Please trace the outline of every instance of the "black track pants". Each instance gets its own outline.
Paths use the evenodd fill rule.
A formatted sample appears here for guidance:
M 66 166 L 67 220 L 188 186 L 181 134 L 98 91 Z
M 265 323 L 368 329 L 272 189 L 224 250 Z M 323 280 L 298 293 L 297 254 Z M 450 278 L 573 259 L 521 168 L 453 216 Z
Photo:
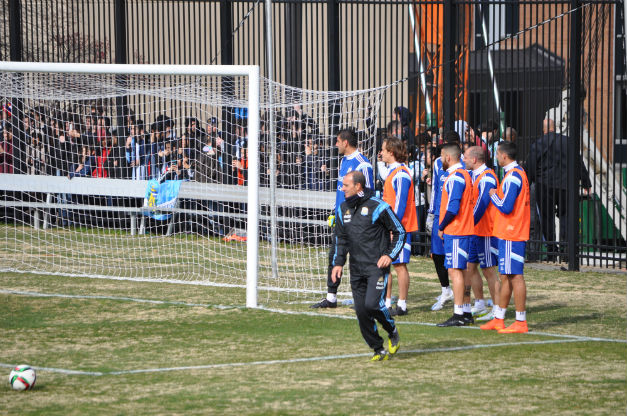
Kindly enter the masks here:
M 341 282 L 339 277 L 335 283 L 331 280 L 331 275 L 333 267 L 333 261 L 335 253 L 336 248 L 335 241 L 335 232 L 334 232 L 331 245 L 329 250 L 328 263 L 328 274 L 327 279 L 328 293 L 337 294 L 338 288 Z
M 382 269 L 380 274 L 368 276 L 355 276 L 351 274 L 351 285 L 354 301 L 355 310 L 362 335 L 369 347 L 375 351 L 380 350 L 383 346 L 383 339 L 379 336 L 375 320 L 379 322 L 390 335 L 395 330 L 395 323 L 388 310 L 385 306 L 385 301 L 384 297 L 389 273 L 384 274 Z

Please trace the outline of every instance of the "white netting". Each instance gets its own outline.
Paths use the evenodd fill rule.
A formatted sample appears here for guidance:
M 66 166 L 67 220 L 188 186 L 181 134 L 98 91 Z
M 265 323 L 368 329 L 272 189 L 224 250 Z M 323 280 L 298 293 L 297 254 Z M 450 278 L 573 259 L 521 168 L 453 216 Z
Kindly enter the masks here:
M 246 286 L 247 156 L 247 77 L 156 75 L 104 75 L 25 73 L 0 73 L 0 99 L 2 103 L 0 185 L 1 269 L 100 277 L 176 281 L 223 286 Z M 376 120 L 384 89 L 330 93 L 293 88 L 261 79 L 260 179 L 260 215 L 259 282 L 261 302 L 305 296 L 312 300 L 326 291 L 327 249 L 331 232 L 325 221 L 334 204 L 339 157 L 335 148 L 335 137 L 340 128 L 356 128 L 360 150 L 372 160 L 375 155 Z M 161 221 L 146 215 L 145 198 L 150 179 L 160 183 L 172 179 L 182 180 L 177 206 L 157 212 L 170 217 Z M 275 251 L 271 245 L 270 174 L 270 111 L 273 115 L 277 154 Z M 273 106 L 268 105 L 271 90 Z

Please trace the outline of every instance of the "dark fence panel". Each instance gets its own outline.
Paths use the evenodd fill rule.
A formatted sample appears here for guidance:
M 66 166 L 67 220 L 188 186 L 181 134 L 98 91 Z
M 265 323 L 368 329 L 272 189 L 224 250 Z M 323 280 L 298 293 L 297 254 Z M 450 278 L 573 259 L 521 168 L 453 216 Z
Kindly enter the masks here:
M 460 128 L 462 119 L 472 129 L 459 131 L 463 142 L 483 145 L 493 151 L 500 138 L 517 141 L 520 162 L 528 168 L 531 146 L 545 135 L 545 118 L 553 119 L 556 133 L 566 137 L 557 148 L 541 148 L 540 165 L 559 153 L 567 154 L 552 167 L 564 173 L 564 183 L 548 185 L 533 171 L 532 233 L 527 252 L 529 260 L 566 261 L 571 270 L 580 266 L 626 267 L 627 206 L 624 143 L 626 97 L 624 55 L 621 1 L 561 1 L 507 0 L 484 2 L 461 0 L 423 1 L 273 0 L 274 72 L 277 81 L 293 86 L 317 90 L 349 90 L 370 88 L 395 83 L 385 95 L 378 126 L 381 130 L 392 120 L 394 107 L 404 106 L 412 111 L 411 130 L 416 133 L 417 156 L 424 156 L 437 141 L 438 128 Z M 134 0 L 0 0 L 0 60 L 150 64 L 258 64 L 266 74 L 264 2 L 260 0 L 166 1 Z M 424 232 L 417 244 L 428 253 L 428 237 Z M 434 127 L 434 137 L 417 136 L 429 127 Z M 582 164 L 588 172 L 580 175 Z

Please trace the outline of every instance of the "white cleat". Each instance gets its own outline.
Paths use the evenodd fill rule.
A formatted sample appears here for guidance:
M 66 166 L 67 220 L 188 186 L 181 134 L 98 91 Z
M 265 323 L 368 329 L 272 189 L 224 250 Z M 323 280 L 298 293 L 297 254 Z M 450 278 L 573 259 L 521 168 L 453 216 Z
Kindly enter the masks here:
M 437 299 L 436 303 L 431 307 L 432 312 L 433 311 L 437 311 L 442 309 L 447 301 L 453 300 L 454 297 L 452 289 L 449 289 L 441 294 Z
M 473 317 L 481 317 L 487 315 L 490 311 L 485 307 L 481 309 L 477 309 L 479 308 L 473 306 L 471 309 L 471 314 L 472 312 Z
M 494 317 L 493 309 L 488 312 L 488 313 L 477 318 L 476 317 L 476 321 L 489 321 L 495 318 Z

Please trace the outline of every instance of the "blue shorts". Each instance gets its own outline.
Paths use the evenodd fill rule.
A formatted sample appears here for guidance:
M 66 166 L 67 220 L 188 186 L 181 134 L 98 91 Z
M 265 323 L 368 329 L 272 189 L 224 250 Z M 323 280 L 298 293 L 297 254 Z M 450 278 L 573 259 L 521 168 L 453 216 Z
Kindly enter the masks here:
M 522 241 L 512 241 L 499 239 L 498 243 L 499 273 L 510 275 L 523 274 L 525 254 L 526 242 Z
M 403 248 L 402 248 L 400 253 L 396 260 L 393 261 L 392 264 L 404 264 L 409 263 L 411 252 L 411 233 L 407 233 L 406 236 L 406 240 Z
M 467 268 L 468 256 L 470 241 L 470 236 L 453 236 L 444 234 L 445 262 L 444 264 L 445 268 L 465 269 Z
M 435 215 L 431 235 L 431 253 L 437 255 L 444 255 L 445 253 L 443 240 L 439 238 L 438 234 L 439 228 L 439 217 Z
M 475 236 L 471 236 L 470 239 L 468 262 L 473 263 L 479 263 L 481 268 L 487 268 L 499 265 L 498 264 L 498 238 L 494 237 Z

